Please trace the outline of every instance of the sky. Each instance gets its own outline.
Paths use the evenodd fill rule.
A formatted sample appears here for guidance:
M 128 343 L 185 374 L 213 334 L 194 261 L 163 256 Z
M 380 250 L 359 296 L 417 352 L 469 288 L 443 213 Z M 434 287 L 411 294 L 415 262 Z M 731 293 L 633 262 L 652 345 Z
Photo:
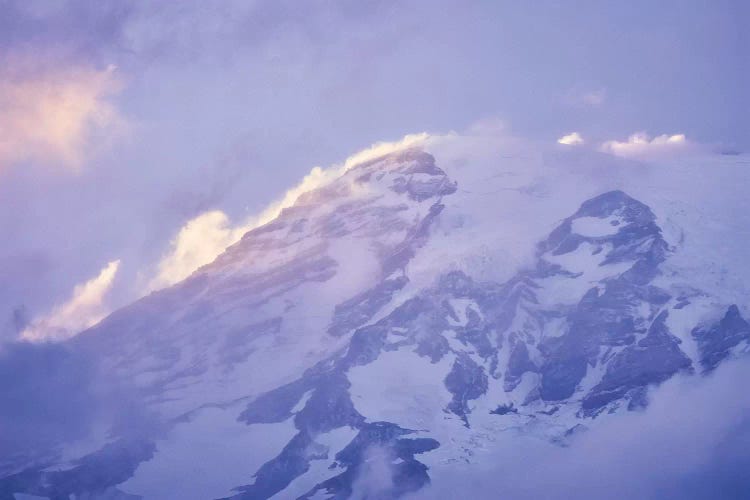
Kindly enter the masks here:
M 741 0 L 682 0 L 613 2 L 411 1 L 199 1 L 168 2 L 0 0 L 0 236 L 0 338 L 64 338 L 90 325 L 112 309 L 181 278 L 254 226 L 273 215 L 295 185 L 318 181 L 326 172 L 312 167 L 334 165 L 371 144 L 412 134 L 467 130 L 479 123 L 501 123 L 516 136 L 546 143 L 589 144 L 616 155 L 635 156 L 648 150 L 694 146 L 727 153 L 750 150 L 748 40 L 749 5 Z

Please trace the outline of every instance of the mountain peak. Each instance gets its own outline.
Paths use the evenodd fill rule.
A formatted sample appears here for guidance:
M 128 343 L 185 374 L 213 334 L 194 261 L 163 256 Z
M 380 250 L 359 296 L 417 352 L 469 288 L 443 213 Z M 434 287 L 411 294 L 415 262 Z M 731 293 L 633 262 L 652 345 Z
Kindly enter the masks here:
M 458 249 L 463 260 L 451 261 L 434 250 L 451 230 L 461 238 L 481 237 L 484 230 L 506 231 L 513 245 L 525 220 L 515 204 L 495 205 L 495 190 L 478 211 L 461 205 L 471 194 L 471 177 L 459 178 L 469 186 L 444 202 L 457 186 L 425 151 L 411 147 L 330 171 L 271 222 L 252 231 L 193 277 L 118 311 L 69 344 L 94 356 L 107 372 L 132 381 L 161 426 L 133 442 L 111 439 L 89 458 L 90 468 L 53 471 L 32 468 L 27 482 L 0 482 L 0 491 L 47 492 L 55 499 L 81 491 L 104 491 L 122 482 L 121 490 L 160 499 L 180 496 L 161 476 L 177 463 L 204 459 L 203 446 L 179 447 L 186 442 L 242 443 L 232 461 L 242 465 L 232 478 L 221 478 L 222 491 L 192 498 L 231 496 L 235 498 L 308 498 L 320 494 L 349 497 L 358 473 L 372 461 L 367 450 L 379 449 L 399 476 L 385 496 L 395 497 L 423 487 L 453 463 L 477 460 L 477 446 L 494 446 L 491 437 L 509 430 L 536 433 L 553 443 L 565 443 L 601 415 L 645 407 L 652 387 L 680 373 L 692 374 L 701 364 L 706 372 L 747 347 L 750 331 L 737 306 L 729 306 L 710 328 L 690 330 L 718 297 L 698 289 L 699 283 L 676 283 L 674 273 L 662 273 L 663 263 L 671 257 L 652 208 L 621 190 L 607 191 L 584 201 L 546 235 L 545 230 L 562 198 L 569 203 L 570 191 L 550 203 L 533 239 L 542 241 L 529 263 L 493 280 L 471 261 L 473 247 Z M 494 179 L 511 198 L 528 196 L 528 190 L 507 190 L 520 176 L 500 170 L 474 180 Z M 495 215 L 507 208 L 513 226 L 495 226 Z M 489 224 L 474 227 L 460 219 L 488 217 Z M 538 189 L 529 204 L 548 203 Z M 108 470 L 116 469 L 122 474 L 111 479 Z M 164 485 L 164 491 L 152 490 L 152 483 Z M 502 244 L 488 252 L 503 252 Z
M 606 218 L 619 215 L 626 223 L 647 223 L 655 220 L 655 216 L 649 207 L 620 190 L 613 190 L 599 195 L 584 202 L 576 213 L 571 217 L 574 219 L 584 217 Z

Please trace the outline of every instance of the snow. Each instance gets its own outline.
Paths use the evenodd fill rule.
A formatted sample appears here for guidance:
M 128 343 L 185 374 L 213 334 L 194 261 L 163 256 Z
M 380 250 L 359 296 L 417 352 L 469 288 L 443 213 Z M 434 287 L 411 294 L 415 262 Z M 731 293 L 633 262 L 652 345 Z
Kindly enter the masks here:
M 308 471 L 295 479 L 283 490 L 270 498 L 279 500 L 290 498 L 297 498 L 303 495 L 309 491 L 316 485 L 342 472 L 337 468 L 332 469 L 328 468 L 335 462 L 335 455 L 353 440 L 357 434 L 357 430 L 349 427 L 342 427 L 320 435 L 315 438 L 316 443 L 320 444 L 328 448 L 327 459 L 312 460 Z
M 153 459 L 140 465 L 134 476 L 118 487 L 128 493 L 142 495 L 145 499 L 180 498 L 185 500 L 223 497 L 231 494 L 231 488 L 253 482 L 252 476 L 261 465 L 276 456 L 297 432 L 291 418 L 283 423 L 246 425 L 236 420 L 241 409 L 206 408 L 196 413 L 190 421 L 178 424 L 163 441 L 157 441 L 157 451 Z
M 605 218 L 589 217 L 579 217 L 572 220 L 572 232 L 585 237 L 598 238 L 616 234 L 620 230 L 619 226 L 622 221 L 621 217 L 617 213 Z
M 523 404 L 524 404 L 531 393 L 537 389 L 540 382 L 540 377 L 537 373 L 527 372 L 522 375 L 521 380 L 517 387 L 510 393 L 510 398 Z
M 448 319 L 449 323 L 455 326 L 465 326 L 467 323 L 467 309 L 471 306 L 476 313 L 479 309 L 475 302 L 470 299 L 462 298 L 451 298 L 449 301 L 451 307 L 458 319 L 458 321 L 450 317 Z
M 682 341 L 681 348 L 697 366 L 699 353 L 690 331 L 700 322 L 719 319 L 729 304 L 738 303 L 747 318 L 750 293 L 750 259 L 746 259 L 750 230 L 750 172 L 746 157 L 710 157 L 642 164 L 585 152 L 545 152 L 544 148 L 472 138 L 439 137 L 428 144 L 439 164 L 458 185 L 458 191 L 440 200 L 446 206 L 432 230 L 431 237 L 405 269 L 410 282 L 369 321 L 376 322 L 447 270 L 460 269 L 476 279 L 503 282 L 535 263 L 536 244 L 587 198 L 618 188 L 651 207 L 673 251 L 654 284 L 670 292 L 667 326 Z M 349 337 L 333 338 L 325 334 L 334 306 L 376 283 L 379 278 L 378 250 L 404 238 L 404 228 L 377 233 L 378 225 L 356 217 L 341 222 L 354 233 L 343 237 L 326 237 L 319 228 L 298 233 L 276 230 L 252 241 L 243 240 L 230 252 L 200 271 L 210 282 L 200 293 L 182 295 L 162 328 L 112 332 L 127 340 L 122 343 L 133 361 L 128 370 L 143 387 L 205 362 L 205 371 L 167 383 L 158 408 L 165 416 L 176 416 L 204 405 L 249 398 L 298 378 L 308 368 L 346 346 Z M 553 417 L 533 413 L 546 408 L 542 401 L 531 401 L 540 381 L 538 374 L 527 372 L 513 392 L 505 393 L 502 379 L 489 378 L 489 392 L 471 403 L 470 429 L 457 416 L 444 412 L 452 397 L 443 384 L 456 355 L 448 354 L 435 364 L 406 348 L 382 352 L 375 362 L 349 370 L 350 392 L 355 408 L 370 421 L 390 421 L 440 441 L 441 447 L 418 458 L 432 468 L 431 477 L 439 477 L 440 468 L 461 463 L 486 463 L 491 451 L 506 434 L 519 429 L 545 438 L 556 437 L 576 422 L 573 405 L 561 408 Z M 191 420 L 177 425 L 159 444 L 155 457 L 142 465 L 120 489 L 149 498 L 209 498 L 229 495 L 233 486 L 251 483 L 255 470 L 277 454 L 296 432 L 291 420 L 276 424 L 245 425 L 236 421 L 239 407 L 206 407 L 194 412 Z M 632 261 L 601 266 L 609 250 L 608 245 L 583 242 L 574 252 L 543 257 L 577 276 L 558 275 L 537 281 L 535 291 L 541 308 L 562 308 L 577 303 L 590 288 L 630 268 Z M 287 281 L 254 292 L 244 285 L 278 271 L 302 254 L 312 259 L 328 256 L 337 262 L 334 277 L 292 286 Z M 357 431 L 346 427 L 316 437 L 317 442 L 329 448 L 328 458 L 311 461 L 309 472 L 295 479 L 277 498 L 297 497 L 341 470 L 328 468 L 336 452 L 348 444 Z M 423 217 L 433 200 L 417 203 L 387 189 L 389 177 L 357 187 L 356 198 L 380 207 L 406 205 L 398 218 L 408 226 Z M 279 316 L 284 318 L 279 333 L 260 334 L 240 346 L 249 351 L 246 359 L 231 367 L 222 362 L 219 350 L 229 333 L 255 322 Z M 582 217 L 572 220 L 572 232 L 595 239 L 617 233 L 620 215 L 604 218 Z M 551 319 L 540 333 L 520 309 L 511 328 L 537 338 L 560 335 L 566 327 L 563 319 Z M 480 309 L 469 299 L 454 299 L 450 302 L 459 320 L 448 319 L 455 326 L 467 324 L 467 308 Z M 312 228 L 316 219 L 336 211 L 340 201 L 312 206 L 305 214 Z M 584 392 L 600 381 L 605 365 L 589 369 L 579 388 Z M 443 332 L 453 350 L 470 354 L 478 364 L 484 363 L 450 331 Z M 492 415 L 492 408 L 514 402 L 520 414 Z M 165 360 L 157 351 L 159 341 L 179 352 L 175 359 Z M 505 373 L 510 349 L 500 348 L 498 374 Z M 396 328 L 387 334 L 389 343 L 404 339 Z M 673 308 L 681 295 L 691 302 L 681 309 Z M 307 392 L 292 410 L 299 411 L 311 395 Z M 638 312 L 647 318 L 649 305 L 640 304 Z M 208 310 L 206 318 L 191 318 L 191 314 Z
M 676 298 L 690 285 L 708 295 L 692 295 L 686 307 L 674 310 L 675 298 L 669 305 L 668 328 L 682 341 L 681 348 L 697 364 L 697 345 L 690 332 L 697 323 L 718 317 L 729 303 L 750 304 L 750 262 L 746 257 L 750 223 L 750 170 L 741 158 L 710 157 L 676 162 L 665 160 L 648 165 L 585 152 L 548 152 L 525 145 L 487 142 L 481 138 L 440 137 L 428 145 L 438 163 L 459 186 L 457 192 L 440 200 L 446 206 L 433 228 L 430 239 L 405 269 L 410 282 L 369 321 L 379 320 L 449 269 L 459 269 L 479 280 L 503 282 L 534 263 L 536 244 L 587 198 L 618 188 L 650 206 L 674 250 L 656 283 Z M 547 437 L 560 434 L 575 423 L 575 415 L 566 406 L 552 417 L 528 415 L 544 403 L 534 402 L 515 415 L 490 415 L 497 404 L 522 404 L 538 387 L 538 374 L 526 373 L 514 391 L 505 394 L 502 381 L 491 378 L 488 394 L 471 402 L 470 430 L 455 416 L 443 412 L 452 397 L 442 384 L 454 361 L 451 354 L 434 364 L 405 348 L 381 353 L 373 363 L 350 369 L 352 403 L 370 421 L 389 421 L 410 429 L 429 429 L 422 434 L 440 440 L 441 448 L 419 457 L 427 466 L 438 467 L 459 462 L 481 463 L 501 433 L 517 429 Z M 193 407 L 207 400 L 223 400 L 250 395 L 292 380 L 305 369 L 346 343 L 303 332 L 325 332 L 333 305 L 372 285 L 376 275 L 373 241 L 391 244 L 405 234 L 401 230 L 376 236 L 338 239 L 322 252 L 338 261 L 337 275 L 325 283 L 311 282 L 287 293 L 265 308 L 285 316 L 282 331 L 273 338 L 254 340 L 256 351 L 227 378 L 218 366 L 195 380 L 214 381 L 170 392 L 181 400 L 181 408 Z M 541 307 L 557 308 L 575 304 L 592 287 L 630 268 L 632 261 L 601 266 L 610 247 L 584 242 L 574 252 L 544 258 L 580 276 L 571 277 L 559 275 L 538 281 L 535 292 Z M 331 449 L 328 460 L 313 460 L 310 471 L 294 481 L 278 498 L 300 494 L 338 471 L 327 469 L 334 453 L 352 437 L 353 430 L 342 429 L 317 438 Z M 322 240 L 311 237 L 270 252 L 254 251 L 235 267 L 260 269 L 316 247 Z M 619 214 L 604 218 L 582 217 L 572 220 L 572 232 L 594 239 L 617 233 Z M 369 183 L 357 196 L 378 196 L 377 206 L 391 206 L 404 202 L 404 197 Z M 480 310 L 464 298 L 450 302 L 458 318 L 454 326 L 467 324 L 467 307 Z M 412 221 L 423 214 L 431 202 L 408 203 L 401 220 Z M 580 385 L 584 391 L 601 380 L 603 364 L 591 369 Z M 545 338 L 564 333 L 564 320 L 554 319 L 544 326 Z M 455 332 L 443 332 L 454 351 L 469 353 L 473 351 L 455 338 Z M 521 313 L 512 327 L 537 335 Z M 505 372 L 509 348 L 499 349 L 499 374 Z M 248 471 L 233 477 L 231 486 L 250 482 Z M 245 321 L 246 308 L 239 307 L 235 322 Z M 399 330 L 389 332 L 388 341 L 400 342 Z M 227 483 L 222 490 L 217 483 L 210 495 L 226 494 Z M 336 208 L 321 205 L 310 217 Z M 261 459 L 267 460 L 278 450 L 268 450 Z M 183 364 L 192 358 L 193 352 L 184 355 Z M 273 238 L 291 238 L 274 232 Z M 260 432 L 252 426 L 244 432 Z M 308 395 L 294 409 L 299 410 Z
M 448 342 L 450 348 L 455 352 L 460 352 L 473 353 L 474 349 L 468 344 L 463 343 L 462 341 L 458 339 L 458 335 L 456 331 L 452 330 L 443 331 L 442 334 Z
M 454 355 L 446 355 L 436 363 L 431 363 L 428 358 L 420 357 L 412 352 L 411 348 L 403 348 L 398 350 L 382 352 L 376 360 L 367 365 L 354 367 L 347 372 L 351 385 L 349 391 L 355 408 L 370 421 L 389 421 L 406 428 L 417 429 L 428 429 L 434 427 L 436 421 L 443 418 L 443 410 L 451 400 L 452 396 L 442 383 L 452 367 Z
M 557 305 L 572 305 L 578 303 L 586 292 L 607 278 L 619 275 L 629 269 L 634 263 L 626 261 L 602 265 L 609 250 L 610 244 L 605 245 L 601 251 L 597 252 L 598 246 L 588 242 L 584 242 L 573 251 L 565 254 L 557 255 L 546 254 L 544 258 L 552 263 L 560 265 L 564 269 L 576 275 L 574 276 L 557 275 L 537 281 L 540 288 L 534 291 L 541 306 L 549 307 Z
M 691 333 L 695 327 L 709 320 L 714 320 L 718 321 L 725 311 L 726 305 L 716 303 L 715 299 L 702 295 L 688 297 L 690 303 L 680 309 L 670 308 L 665 323 L 671 333 L 681 341 L 680 348 L 691 360 L 696 370 L 700 365 L 700 356 L 697 342 Z
M 296 413 L 302 410 L 305 406 L 312 395 L 314 391 L 312 390 L 308 390 L 310 391 L 305 392 L 299 402 L 293 407 L 291 411 L 292 413 Z

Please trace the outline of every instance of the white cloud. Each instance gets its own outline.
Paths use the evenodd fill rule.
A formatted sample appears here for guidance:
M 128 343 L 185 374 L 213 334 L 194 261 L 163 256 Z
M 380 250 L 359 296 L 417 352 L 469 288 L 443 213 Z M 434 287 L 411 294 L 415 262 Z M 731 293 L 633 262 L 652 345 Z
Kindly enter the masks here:
M 31 161 L 52 164 L 74 170 L 79 169 L 95 145 L 93 135 L 106 130 L 119 130 L 123 122 L 109 98 L 120 89 L 113 65 L 101 71 L 89 68 L 70 68 L 41 71 L 28 71 L 28 63 L 15 58 L 0 71 L 0 169 L 20 162 Z
M 21 339 L 32 341 L 64 340 L 93 325 L 103 318 L 109 312 L 104 301 L 107 293 L 111 288 L 120 264 L 119 259 L 108 263 L 97 276 L 84 283 L 75 286 L 71 298 L 66 302 L 56 307 L 45 317 L 36 321 L 21 333 Z
M 561 137 L 556 141 L 560 144 L 567 145 L 580 145 L 584 144 L 584 140 L 582 136 L 577 132 L 573 132 Z
M 387 498 L 388 494 L 394 486 L 394 481 L 392 465 L 394 458 L 388 449 L 374 445 L 366 449 L 364 453 L 363 465 L 359 469 L 355 478 L 352 483 L 352 493 L 350 498 L 354 500 L 364 500 L 370 498 Z
M 157 274 L 148 285 L 148 290 L 153 290 L 168 286 L 184 279 L 201 266 L 209 263 L 227 247 L 239 240 L 243 232 L 243 227 L 232 228 L 228 217 L 224 212 L 216 210 L 203 213 L 187 222 L 180 230 L 171 244 L 169 251 L 158 264 Z
M 200 267 L 210 263 L 229 246 L 239 241 L 244 234 L 275 219 L 283 209 L 292 206 L 300 195 L 317 188 L 340 176 L 355 165 L 371 160 L 389 153 L 409 148 L 425 142 L 428 138 L 428 133 L 406 135 L 402 140 L 391 142 L 379 142 L 347 158 L 343 163 L 333 165 L 327 168 L 315 167 L 307 174 L 299 184 L 289 190 L 281 197 L 267 206 L 263 211 L 246 219 L 238 224 L 232 225 L 227 215 L 223 211 L 216 210 L 203 213 L 187 222 L 180 230 L 170 244 L 170 248 L 157 265 L 156 276 L 150 280 L 146 287 L 147 292 L 170 286 L 186 278 Z
M 424 143 L 430 136 L 426 133 L 421 133 L 417 134 L 410 134 L 397 141 L 383 142 L 378 142 L 363 150 L 352 155 L 345 160 L 344 164 L 344 170 L 347 170 L 357 165 L 393 152 L 406 149 L 417 146 Z
M 600 148 L 601 151 L 624 157 L 634 157 L 656 155 L 668 153 L 681 152 L 690 149 L 691 145 L 684 134 L 679 134 L 669 135 L 665 134 L 652 138 L 645 132 L 639 132 L 633 134 L 625 141 L 610 140 L 603 143 Z

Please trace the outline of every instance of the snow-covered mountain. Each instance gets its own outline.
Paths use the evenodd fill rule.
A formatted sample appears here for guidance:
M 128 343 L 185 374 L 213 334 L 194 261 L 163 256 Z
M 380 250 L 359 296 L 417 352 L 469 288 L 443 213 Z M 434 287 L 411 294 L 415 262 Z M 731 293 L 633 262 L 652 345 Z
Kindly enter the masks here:
M 498 435 L 522 434 L 570 447 L 574 436 L 619 413 L 647 409 L 652 388 L 676 376 L 701 377 L 750 349 L 749 298 L 750 266 L 744 262 L 750 217 L 748 166 L 744 157 L 683 158 L 646 165 L 594 153 L 485 145 L 448 135 L 349 166 L 335 179 L 305 193 L 271 222 L 249 232 L 215 260 L 179 284 L 144 297 L 66 343 L 71 350 L 98 362 L 101 370 L 127 382 L 138 415 L 115 427 L 105 426 L 80 441 L 42 452 L 34 450 L 2 460 L 0 498 L 178 498 L 367 498 L 396 498 L 422 490 L 453 465 L 481 463 Z

